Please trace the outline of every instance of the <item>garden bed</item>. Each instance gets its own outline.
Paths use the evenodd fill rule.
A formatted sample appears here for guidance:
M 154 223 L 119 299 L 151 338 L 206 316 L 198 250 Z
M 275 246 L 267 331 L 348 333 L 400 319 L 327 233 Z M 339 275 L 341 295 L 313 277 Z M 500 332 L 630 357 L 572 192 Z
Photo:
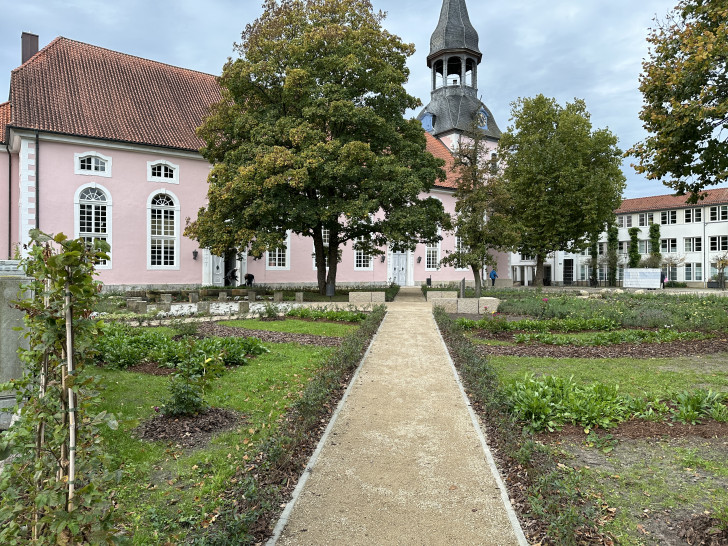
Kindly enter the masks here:
M 710 298 L 649 296 L 638 297 L 620 296 L 612 299 L 589 301 L 548 294 L 548 303 L 536 292 L 513 294 L 506 307 L 520 316 L 498 319 L 509 324 L 487 324 L 493 331 L 471 325 L 469 330 L 447 330 L 455 325 L 444 326 L 443 333 L 475 406 L 487 425 L 491 447 L 530 542 L 544 544 L 728 544 L 728 462 L 724 456 L 728 447 L 728 423 L 695 414 L 686 421 L 680 405 L 693 393 L 728 392 L 728 341 L 723 331 L 728 300 Z M 537 378 L 533 388 L 545 388 L 539 380 L 552 375 L 585 387 L 598 381 L 610 392 L 652 401 L 659 410 L 651 419 L 633 419 L 606 427 L 558 423 L 552 432 L 533 434 L 523 432 L 509 415 L 508 391 L 515 382 Z M 661 343 L 609 343 L 595 346 L 555 345 L 538 342 L 538 331 L 553 343 L 580 343 L 593 335 L 578 328 L 580 321 L 605 320 L 606 330 L 616 338 L 625 327 L 656 331 L 678 323 L 683 332 L 694 330 L 713 339 L 686 339 Z M 548 401 L 562 386 L 557 382 L 551 391 L 536 397 Z M 518 330 L 514 322 L 530 319 L 529 330 Z M 556 318 L 569 320 L 559 323 L 547 322 Z M 460 317 L 477 321 L 483 317 Z M 549 324 L 562 329 L 549 330 Z M 587 397 L 581 405 L 587 409 Z

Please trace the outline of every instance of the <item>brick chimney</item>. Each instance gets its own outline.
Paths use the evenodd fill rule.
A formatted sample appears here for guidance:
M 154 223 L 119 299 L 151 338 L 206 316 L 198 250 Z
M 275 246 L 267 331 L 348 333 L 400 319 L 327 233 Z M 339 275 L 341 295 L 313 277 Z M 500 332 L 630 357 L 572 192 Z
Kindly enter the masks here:
M 39 39 L 37 35 L 25 32 L 23 32 L 21 36 L 22 48 L 22 60 L 21 64 L 23 64 L 32 57 L 38 52 Z

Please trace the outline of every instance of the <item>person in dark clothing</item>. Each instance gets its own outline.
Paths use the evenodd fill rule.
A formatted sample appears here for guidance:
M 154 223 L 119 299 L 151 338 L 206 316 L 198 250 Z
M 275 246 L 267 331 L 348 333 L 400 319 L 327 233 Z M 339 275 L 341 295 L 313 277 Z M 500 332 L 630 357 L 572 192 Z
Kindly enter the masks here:
M 494 287 L 496 278 L 498 278 L 498 275 L 495 269 L 492 269 L 489 275 L 490 278 L 492 282 L 492 287 Z
M 233 269 L 229 271 L 225 277 L 225 286 L 234 286 L 236 283 L 238 278 L 237 275 L 237 269 Z
M 247 272 L 244 276 L 245 285 L 249 287 L 253 286 L 254 276 L 255 275 L 248 273 Z

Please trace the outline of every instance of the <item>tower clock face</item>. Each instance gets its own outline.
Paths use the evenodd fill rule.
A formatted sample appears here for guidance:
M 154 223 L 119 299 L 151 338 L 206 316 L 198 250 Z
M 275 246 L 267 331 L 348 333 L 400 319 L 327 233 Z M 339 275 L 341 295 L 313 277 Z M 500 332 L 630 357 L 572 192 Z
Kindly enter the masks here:
M 477 126 L 482 129 L 486 130 L 488 127 L 488 117 L 486 112 L 484 109 L 480 109 L 476 116 Z

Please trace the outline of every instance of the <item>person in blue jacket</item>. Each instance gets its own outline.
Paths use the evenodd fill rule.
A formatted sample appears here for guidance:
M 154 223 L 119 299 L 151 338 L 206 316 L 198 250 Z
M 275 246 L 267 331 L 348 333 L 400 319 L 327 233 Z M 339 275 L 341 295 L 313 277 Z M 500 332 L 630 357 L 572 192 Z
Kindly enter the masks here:
M 496 278 L 498 278 L 498 275 L 495 269 L 492 269 L 489 275 L 490 278 L 492 282 L 492 286 L 494 287 Z

